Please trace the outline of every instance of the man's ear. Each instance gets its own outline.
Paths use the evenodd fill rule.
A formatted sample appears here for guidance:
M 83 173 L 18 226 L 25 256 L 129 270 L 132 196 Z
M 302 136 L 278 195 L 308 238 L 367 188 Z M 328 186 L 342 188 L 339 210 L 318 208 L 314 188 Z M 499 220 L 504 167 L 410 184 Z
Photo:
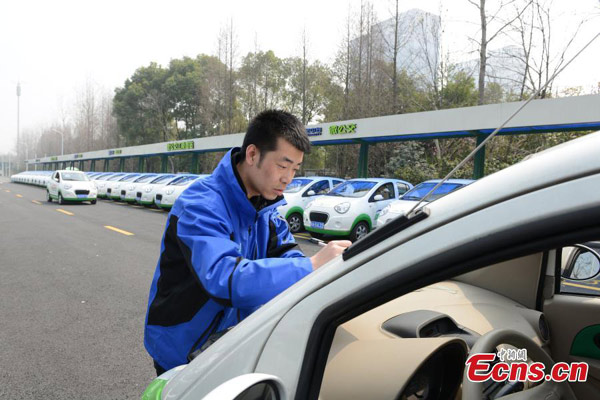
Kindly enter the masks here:
M 246 162 L 251 166 L 258 164 L 258 163 L 260 159 L 260 152 L 258 148 L 253 144 L 251 144 L 247 146 L 246 151 Z

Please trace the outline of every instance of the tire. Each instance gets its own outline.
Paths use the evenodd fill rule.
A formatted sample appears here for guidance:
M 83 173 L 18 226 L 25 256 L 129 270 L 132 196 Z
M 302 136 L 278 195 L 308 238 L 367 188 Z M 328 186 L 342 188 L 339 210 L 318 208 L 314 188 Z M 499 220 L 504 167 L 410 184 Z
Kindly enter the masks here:
M 309 232 L 311 236 L 312 237 L 318 239 L 322 239 L 324 236 L 324 234 L 313 232 Z
M 362 221 L 358 223 L 357 223 L 353 229 L 350 235 L 350 239 L 353 243 L 354 242 L 360 239 L 365 236 L 369 233 L 369 228 L 367 223 L 363 221 Z
M 50 203 L 52 203 L 52 201 L 53 201 L 51 196 L 50 195 L 49 191 L 47 189 L 46 196 L 46 201 Z
M 298 213 L 292 213 L 287 219 L 288 224 L 290 232 L 293 234 L 297 233 L 303 230 L 304 228 L 302 220 L 302 216 Z
M 94 205 L 97 203 L 97 200 L 95 199 L 91 201 L 91 204 Z
M 61 193 L 59 191 L 58 198 L 58 204 L 61 205 L 65 204 L 65 202 L 63 198 Z

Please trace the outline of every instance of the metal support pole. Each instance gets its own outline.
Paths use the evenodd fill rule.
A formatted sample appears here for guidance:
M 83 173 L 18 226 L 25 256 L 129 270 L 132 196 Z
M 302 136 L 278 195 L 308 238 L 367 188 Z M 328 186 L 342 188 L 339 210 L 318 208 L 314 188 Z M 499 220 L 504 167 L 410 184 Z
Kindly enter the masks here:
M 368 154 L 369 144 L 365 142 L 364 141 L 361 145 L 359 154 L 358 171 L 358 175 L 356 175 L 360 178 L 366 178 L 368 174 Z
M 168 156 L 166 155 L 161 155 L 161 173 L 166 173 L 167 171 Z
M 105 159 L 104 162 L 104 166 L 103 168 L 104 172 L 109 172 L 109 159 Z
M 198 172 L 198 154 L 199 153 L 195 152 L 193 153 L 192 153 L 190 169 L 190 172 L 193 174 L 197 174 Z
M 91 160 L 90 163 L 90 168 L 91 172 L 95 172 L 95 160 Z
M 143 173 L 144 171 L 144 164 L 145 157 L 141 156 L 139 156 L 138 159 L 138 172 Z
M 119 170 L 120 172 L 124 172 L 125 168 L 125 158 L 120 158 L 120 165 Z
M 84 162 L 83 160 L 79 162 L 79 170 L 83 171 L 85 169 Z
M 475 154 L 474 158 L 474 162 L 473 179 L 478 179 L 484 177 L 485 163 L 485 145 Z M 486 135 L 479 134 L 476 139 L 476 146 L 482 143 L 485 139 Z

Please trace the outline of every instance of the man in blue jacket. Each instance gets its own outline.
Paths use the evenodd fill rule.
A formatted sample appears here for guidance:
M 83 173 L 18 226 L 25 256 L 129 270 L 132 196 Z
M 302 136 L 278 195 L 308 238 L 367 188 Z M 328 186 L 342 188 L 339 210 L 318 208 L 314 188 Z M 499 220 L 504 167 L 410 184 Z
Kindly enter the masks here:
M 257 115 L 250 123 L 241 148 L 234 148 L 227 153 L 210 176 L 196 181 L 177 199 L 169 215 L 162 241 L 160 256 L 151 286 L 145 328 L 144 344 L 152 358 L 158 374 L 187 362 L 189 355 L 202 346 L 211 334 L 222 331 L 236 324 L 293 284 L 341 253 L 350 245 L 350 241 L 332 241 L 311 258 L 306 258 L 298 249 L 285 221 L 275 209 L 284 203 L 283 192 L 302 163 L 304 153 L 310 152 L 310 143 L 304 127 L 296 117 L 281 110 L 268 110 Z

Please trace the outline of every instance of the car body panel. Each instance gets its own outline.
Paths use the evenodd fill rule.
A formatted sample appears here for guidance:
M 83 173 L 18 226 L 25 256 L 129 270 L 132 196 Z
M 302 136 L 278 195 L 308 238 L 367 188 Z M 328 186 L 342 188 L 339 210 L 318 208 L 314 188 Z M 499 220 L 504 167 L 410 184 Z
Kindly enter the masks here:
M 477 181 L 450 196 L 446 196 L 428 205 L 429 217 L 383 240 L 346 261 L 338 257 L 297 283 L 243 321 L 216 342 L 169 381 L 163 392 L 163 399 L 199 399 L 227 380 L 240 375 L 256 372 L 274 375 L 280 378 L 291 398 L 310 389 L 299 385 L 308 351 L 313 351 L 311 335 L 318 340 L 317 320 L 328 310 L 339 309 L 338 304 L 361 301 L 363 294 L 383 294 L 388 286 L 396 285 L 401 296 L 386 301 L 338 327 L 340 335 L 335 335 L 331 350 L 376 337 L 394 344 L 397 339 L 385 336 L 371 325 L 365 328 L 360 322 L 368 321 L 375 315 L 388 315 L 425 306 L 446 311 L 462 324 L 480 334 L 507 323 L 542 344 L 542 340 L 529 318 L 532 312 L 531 299 L 537 297 L 537 286 L 532 284 L 536 274 L 523 275 L 524 282 L 521 289 L 511 290 L 509 283 L 515 280 L 514 274 L 505 274 L 502 286 L 490 279 L 485 273 L 524 264 L 532 271 L 540 268 L 540 255 L 535 252 L 518 256 L 518 247 L 525 238 L 545 238 L 549 227 L 560 233 L 565 219 L 572 221 L 568 229 L 594 225 L 592 220 L 576 217 L 589 212 L 599 215 L 597 188 L 600 184 L 600 158 L 596 156 L 600 143 L 600 133 L 595 133 L 541 153 L 535 157 Z M 478 269 L 454 280 L 425 285 L 417 283 L 435 279 L 433 273 L 449 274 L 448 265 L 438 260 L 449 262 L 466 251 L 484 256 L 490 252 L 502 252 L 507 244 L 515 245 L 509 264 Z M 577 305 L 589 307 L 586 320 L 578 320 L 578 325 L 597 319 L 600 303 L 597 299 L 587 302 L 578 295 L 569 298 L 576 305 L 568 308 L 572 314 Z M 413 284 L 416 290 L 408 290 L 408 281 L 398 280 L 411 274 L 420 279 Z M 564 316 L 554 314 L 550 306 L 548 318 L 554 320 L 554 329 L 561 329 L 556 323 Z M 398 391 L 406 385 L 406 378 L 395 383 Z M 485 285 L 494 285 L 505 293 L 495 293 Z M 414 370 L 417 366 L 411 362 L 402 367 Z M 563 337 L 568 344 L 572 339 L 572 332 Z M 398 376 L 411 376 L 403 370 Z M 479 243 L 488 243 L 488 250 Z

